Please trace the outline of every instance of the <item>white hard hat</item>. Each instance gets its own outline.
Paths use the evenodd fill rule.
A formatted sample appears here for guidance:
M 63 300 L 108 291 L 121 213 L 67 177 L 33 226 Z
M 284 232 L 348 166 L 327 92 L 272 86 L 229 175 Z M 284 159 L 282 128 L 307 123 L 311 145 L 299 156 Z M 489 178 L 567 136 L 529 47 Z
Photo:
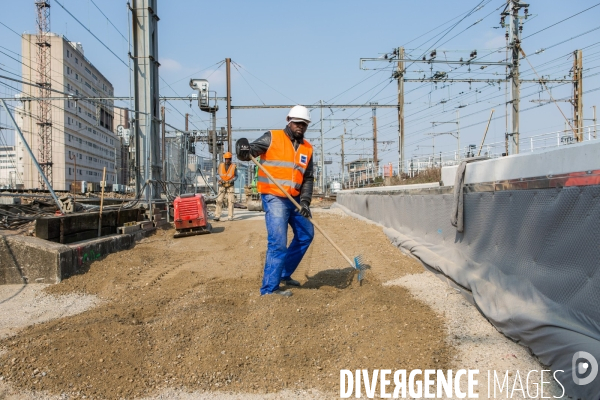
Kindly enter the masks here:
M 295 105 L 297 106 L 292 107 L 289 112 L 287 116 L 287 122 L 311 122 L 310 114 L 309 110 L 305 107 L 300 105 Z

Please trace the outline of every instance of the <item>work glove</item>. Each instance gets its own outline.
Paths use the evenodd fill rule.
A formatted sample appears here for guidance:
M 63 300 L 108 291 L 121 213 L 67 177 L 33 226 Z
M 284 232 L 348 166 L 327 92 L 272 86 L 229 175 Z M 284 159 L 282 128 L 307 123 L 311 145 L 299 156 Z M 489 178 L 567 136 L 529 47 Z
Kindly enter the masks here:
M 236 141 L 236 148 L 237 158 L 242 161 L 250 161 L 250 146 L 248 140 L 245 138 L 241 138 Z
M 300 214 L 307 218 L 312 218 L 312 215 L 309 207 L 310 205 L 309 201 L 303 200 L 300 203 L 301 207 Z

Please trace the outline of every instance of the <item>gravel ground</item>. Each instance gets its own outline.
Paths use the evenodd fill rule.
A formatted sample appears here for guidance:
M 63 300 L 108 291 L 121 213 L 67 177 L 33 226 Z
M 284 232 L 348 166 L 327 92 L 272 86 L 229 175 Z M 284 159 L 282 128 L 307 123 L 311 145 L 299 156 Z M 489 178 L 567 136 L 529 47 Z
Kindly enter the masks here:
M 499 332 L 460 293 L 430 272 L 425 272 L 420 274 L 410 275 L 384 283 L 384 285 L 398 285 L 408 288 L 413 295 L 430 306 L 440 314 L 444 316 L 448 333 L 447 339 L 457 352 L 452 364 L 453 369 L 476 369 L 480 370 L 479 379 L 480 397 L 487 398 L 488 383 L 487 371 L 491 371 L 491 378 L 495 370 L 498 375 L 503 377 L 508 370 L 511 391 L 516 380 L 517 369 L 525 387 L 527 372 L 534 370 L 549 369 L 540 364 L 538 360 L 529 353 L 528 349 L 514 342 Z M 558 396 L 563 392 L 556 381 L 544 385 L 544 396 Z M 531 396 L 537 392 L 534 383 L 539 383 L 539 374 L 532 374 L 529 388 Z M 516 391 L 508 398 L 517 399 L 525 399 L 520 391 Z M 504 398 L 498 388 L 497 398 Z M 549 376 L 545 375 L 545 381 L 551 380 Z M 493 389 L 493 381 L 489 384 Z M 520 387 L 517 382 L 516 388 Z
M 487 398 L 487 370 L 496 371 L 501 374 L 508 370 L 511 388 L 518 370 L 524 382 L 528 371 L 544 368 L 525 348 L 507 338 L 497 331 L 462 295 L 432 274 L 427 272 L 420 273 L 414 268 L 410 275 L 394 274 L 393 263 L 384 267 L 379 275 L 385 286 L 400 286 L 407 289 L 415 299 L 426 304 L 443 319 L 447 333 L 446 341 L 454 350 L 450 364 L 453 369 L 479 369 L 480 398 Z M 0 287 L 0 339 L 13 336 L 25 327 L 78 314 L 99 304 L 104 304 L 105 299 L 88 294 L 74 293 L 51 295 L 41 292 L 48 285 L 11 285 Z M 174 386 L 162 390 L 145 399 L 213 399 L 222 400 L 245 399 L 312 399 L 331 398 L 331 394 L 326 394 L 314 389 L 285 390 L 275 393 L 219 392 L 191 391 L 183 387 Z M 65 394 L 51 395 L 40 392 L 32 392 L 6 385 L 3 376 L 0 376 L 0 399 L 61 399 L 72 398 Z M 349 218 L 339 209 L 314 211 L 343 219 Z M 545 389 L 544 396 L 558 396 L 561 392 L 560 387 L 554 383 Z M 373 250 L 383 254 L 392 251 L 385 246 Z M 527 398 L 516 392 L 510 397 L 516 399 Z M 394 369 L 407 368 L 400 364 L 388 367 Z M 255 219 L 242 213 L 240 219 Z M 535 393 L 535 387 L 530 384 L 531 394 Z M 499 393 L 495 398 L 508 398 Z M 114 285 L 112 281 L 107 283 L 109 288 Z M 162 277 L 156 278 L 164 280 L 171 276 Z M 387 257 L 399 257 L 390 253 Z M 154 240 L 151 236 L 147 242 Z
M 100 304 L 101 300 L 96 296 L 76 293 L 57 296 L 44 293 L 44 289 L 51 285 L 39 284 L 30 285 L 0 285 L 0 340 L 17 334 L 23 328 L 55 319 L 78 314 Z M 0 376 L 0 399 L 40 399 L 40 393 L 16 391 L 4 383 L 4 376 Z M 4 352 L 0 349 L 0 355 Z
M 80 313 L 98 304 L 99 300 L 96 296 L 76 293 L 58 296 L 48 295 L 42 291 L 49 285 L 39 284 L 33 285 L 0 285 L 0 340 L 15 334 L 24 327 L 58 318 Z

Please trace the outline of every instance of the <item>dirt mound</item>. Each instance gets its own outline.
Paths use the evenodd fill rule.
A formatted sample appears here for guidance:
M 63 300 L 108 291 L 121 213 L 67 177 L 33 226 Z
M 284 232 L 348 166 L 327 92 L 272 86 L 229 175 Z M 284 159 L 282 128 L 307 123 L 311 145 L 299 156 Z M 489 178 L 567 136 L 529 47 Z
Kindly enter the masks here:
M 352 271 L 318 234 L 295 277 L 305 284 L 289 299 L 272 296 L 260 297 L 258 293 L 266 244 L 263 221 L 238 221 L 217 223 L 215 234 L 172 240 L 173 231 L 162 231 L 128 251 L 110 255 L 90 265 L 89 271 L 49 288 L 52 293 L 84 292 L 97 294 L 106 301 L 102 305 L 81 314 L 33 326 L 1 343 L 5 350 L 0 359 L 0 374 L 13 385 L 31 390 L 106 398 L 147 396 L 168 387 L 190 390 L 218 390 L 265 393 L 289 389 L 315 388 L 332 394 L 339 391 L 339 369 L 407 368 L 448 368 L 451 351 L 445 343 L 445 330 L 440 318 L 425 304 L 416 300 L 403 287 L 381 286 L 380 281 L 422 270 L 414 261 L 400 254 L 386 239 L 379 228 L 345 217 L 321 214 L 316 217 L 342 248 L 362 252 L 371 268 L 361 286 L 357 284 Z

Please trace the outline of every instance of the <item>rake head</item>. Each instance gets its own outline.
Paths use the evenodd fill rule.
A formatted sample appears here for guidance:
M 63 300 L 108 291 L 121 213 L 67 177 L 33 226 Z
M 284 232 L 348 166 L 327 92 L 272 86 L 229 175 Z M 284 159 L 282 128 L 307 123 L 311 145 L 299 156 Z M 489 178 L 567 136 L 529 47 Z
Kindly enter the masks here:
M 365 264 L 364 263 L 364 259 L 362 255 L 359 255 L 354 258 L 354 268 L 359 271 L 358 272 L 357 279 L 359 282 L 363 280 L 364 274 L 366 270 L 367 269 Z

